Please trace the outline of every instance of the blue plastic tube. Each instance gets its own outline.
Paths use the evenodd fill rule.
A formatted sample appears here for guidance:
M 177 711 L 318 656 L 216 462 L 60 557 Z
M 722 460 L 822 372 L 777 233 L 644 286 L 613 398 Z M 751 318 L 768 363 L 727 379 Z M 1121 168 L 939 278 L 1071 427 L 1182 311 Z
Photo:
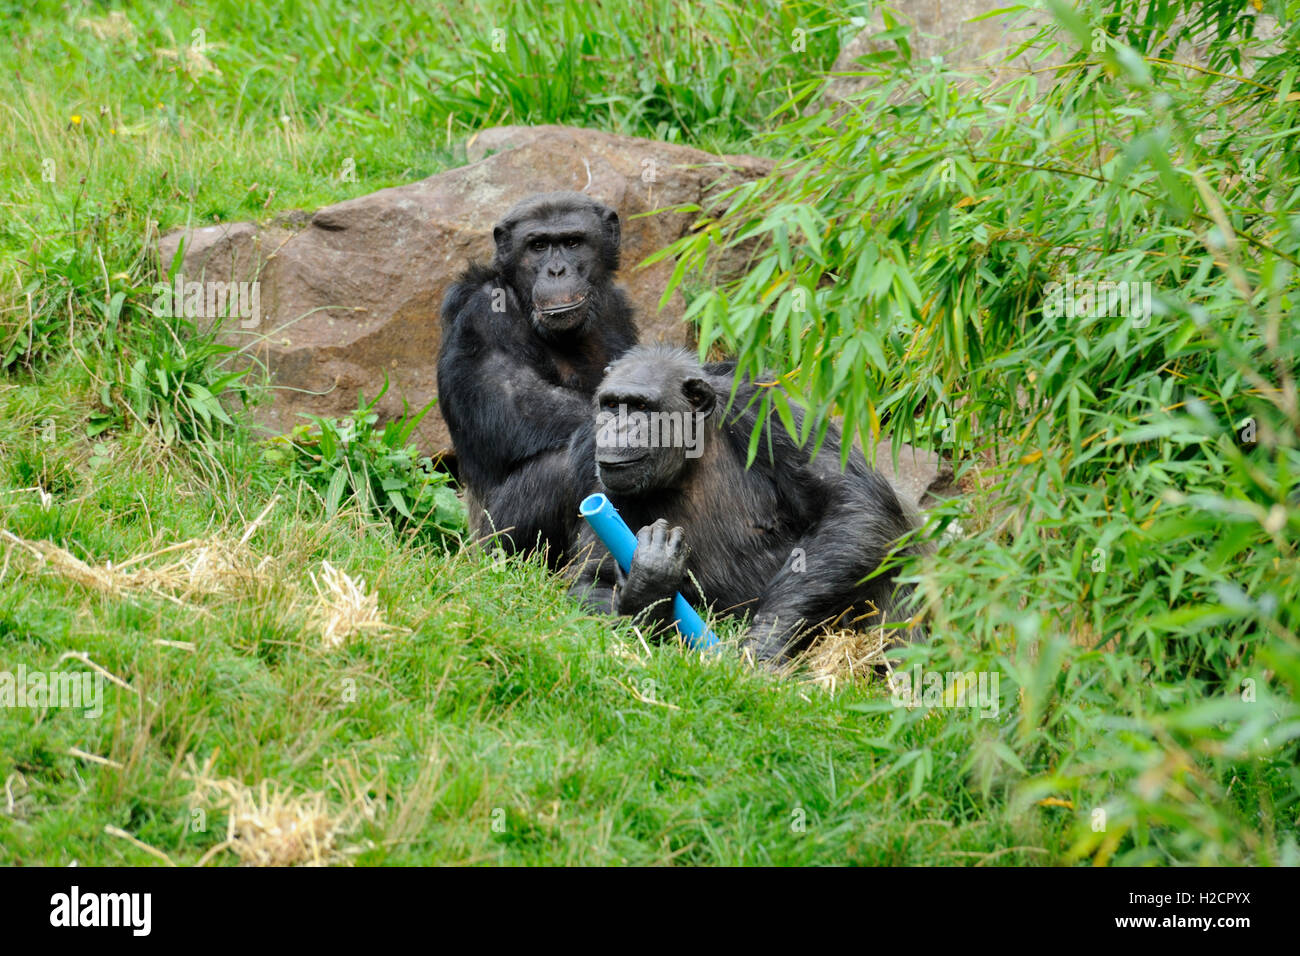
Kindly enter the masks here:
M 598 493 L 587 497 L 580 504 L 580 513 L 613 556 L 625 574 L 629 571 L 637 543 L 636 537 L 613 505 L 605 495 Z M 678 631 L 691 647 L 697 650 L 716 647 L 718 640 L 699 615 L 680 594 L 676 593 L 673 600 L 673 611 Z

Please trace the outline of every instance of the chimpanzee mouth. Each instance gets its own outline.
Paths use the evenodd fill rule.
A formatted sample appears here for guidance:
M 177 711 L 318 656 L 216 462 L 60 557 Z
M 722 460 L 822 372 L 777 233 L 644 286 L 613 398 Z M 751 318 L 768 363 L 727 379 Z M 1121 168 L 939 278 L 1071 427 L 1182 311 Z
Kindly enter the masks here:
M 598 462 L 598 467 L 602 472 L 607 471 L 616 471 L 642 463 L 649 455 L 642 455 L 637 457 Z
M 534 304 L 534 311 L 540 316 L 557 316 L 575 310 L 587 302 L 588 296 L 585 294 L 572 301 L 545 306 Z

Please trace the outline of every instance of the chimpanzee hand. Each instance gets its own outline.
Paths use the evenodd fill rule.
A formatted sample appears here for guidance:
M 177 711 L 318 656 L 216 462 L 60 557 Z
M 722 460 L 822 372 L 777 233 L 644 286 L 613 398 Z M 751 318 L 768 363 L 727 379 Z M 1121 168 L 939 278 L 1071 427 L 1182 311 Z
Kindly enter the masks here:
M 615 601 L 615 613 L 627 615 L 641 615 L 645 621 L 666 624 L 672 622 L 672 600 L 684 577 L 689 547 L 685 544 L 683 528 L 677 527 L 670 530 L 666 520 L 661 518 L 639 530 L 630 569 L 626 576 L 619 572 Z

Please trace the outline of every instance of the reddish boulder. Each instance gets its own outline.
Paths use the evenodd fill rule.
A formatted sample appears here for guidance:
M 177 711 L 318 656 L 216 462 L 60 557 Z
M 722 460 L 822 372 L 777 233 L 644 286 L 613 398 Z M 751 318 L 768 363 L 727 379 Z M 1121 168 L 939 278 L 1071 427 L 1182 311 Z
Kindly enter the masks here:
M 273 433 L 285 432 L 304 420 L 299 413 L 343 417 L 356 407 L 358 389 L 375 396 L 387 374 L 392 384 L 379 409 L 387 418 L 401 413 L 403 398 L 417 409 L 436 395 L 435 363 L 440 337 L 439 309 L 445 290 L 468 261 L 491 259 L 491 227 L 514 203 L 534 193 L 565 189 L 584 191 L 617 210 L 623 219 L 623 268 L 618 277 L 635 309 L 643 341 L 691 342 L 680 294 L 658 308 L 672 265 L 669 261 L 641 270 L 638 263 L 685 233 L 699 212 L 673 212 L 670 207 L 686 204 L 707 208 L 716 189 L 770 172 L 771 162 L 751 157 L 720 157 L 689 148 L 580 129 L 546 126 L 497 128 L 479 133 L 466 148 L 473 163 L 412 184 L 387 189 L 318 210 L 303 229 L 289 223 L 216 225 L 170 234 L 159 240 L 163 269 L 168 269 L 184 236 L 184 281 L 259 282 L 259 315 L 223 319 L 223 335 L 269 375 L 270 399 L 255 411 L 256 421 Z M 423 449 L 434 454 L 450 448 L 445 424 L 434 412 L 425 419 L 419 438 Z

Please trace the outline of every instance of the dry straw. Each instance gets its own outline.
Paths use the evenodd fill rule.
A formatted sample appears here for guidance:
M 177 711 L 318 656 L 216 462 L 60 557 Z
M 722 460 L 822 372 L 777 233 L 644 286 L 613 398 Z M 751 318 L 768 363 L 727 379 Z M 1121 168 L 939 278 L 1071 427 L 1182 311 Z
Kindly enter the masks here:
M 793 667 L 807 670 L 807 682 L 820 686 L 833 694 L 841 683 L 865 684 L 890 671 L 885 653 L 893 644 L 894 632 L 880 626 L 862 630 L 842 629 L 820 636 L 809 649 L 796 659 Z
M 382 812 L 382 803 L 369 796 L 371 787 L 354 772 L 330 773 L 342 790 L 354 793 L 341 810 L 332 806 L 322 791 L 299 793 L 267 779 L 252 787 L 234 779 L 213 777 L 212 770 L 216 757 L 214 752 L 199 769 L 192 755 L 187 755 L 187 776 L 194 784 L 191 807 L 208 806 L 227 815 L 226 839 L 208 850 L 197 864 L 202 866 L 224 851 L 233 852 L 243 866 L 320 866 L 343 862 L 365 846 L 343 846 L 342 839 L 364 822 L 376 820 Z
M 68 579 L 86 588 L 117 597 L 143 592 L 155 594 L 182 605 L 195 596 L 223 593 L 266 582 L 273 572 L 274 562 L 269 556 L 259 558 L 247 545 L 252 535 L 278 501 L 278 497 L 272 500 L 235 542 L 218 536 L 192 539 L 132 557 L 120 563 L 92 564 L 50 541 L 24 539 L 6 530 L 0 530 L 0 539 L 13 545 L 35 562 L 36 571 Z
M 263 866 L 326 865 L 342 857 L 337 845 L 337 836 L 349 826 L 348 814 L 331 814 L 323 794 L 314 792 L 298 795 L 267 780 L 254 788 L 232 779 L 198 778 L 196 782 L 196 798 L 227 813 L 227 832 L 225 841 L 208 851 L 201 863 L 227 849 L 234 852 L 242 865 Z
M 379 611 L 377 593 L 366 591 L 364 580 L 352 577 L 323 560 L 320 579 L 310 572 L 311 581 L 316 591 L 316 600 L 308 613 L 308 627 L 320 634 L 322 646 L 329 650 L 342 647 L 355 637 L 367 633 L 389 633 L 399 629 L 384 622 Z

